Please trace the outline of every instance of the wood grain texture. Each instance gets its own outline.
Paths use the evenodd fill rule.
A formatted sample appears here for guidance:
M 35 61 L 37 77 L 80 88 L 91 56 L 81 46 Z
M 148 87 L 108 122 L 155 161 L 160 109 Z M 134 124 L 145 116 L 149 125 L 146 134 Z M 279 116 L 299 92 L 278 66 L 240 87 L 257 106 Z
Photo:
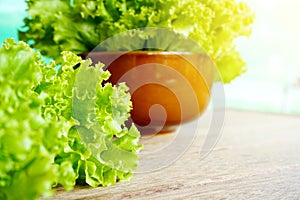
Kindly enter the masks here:
M 200 152 L 210 126 L 211 114 L 210 110 L 201 118 L 196 137 L 192 144 L 182 156 L 169 166 L 157 171 L 149 173 L 138 173 L 128 182 L 122 182 L 107 188 L 100 188 L 79 187 L 68 193 L 59 188 L 57 194 L 50 199 L 164 199 L 300 199 L 300 116 L 295 116 L 271 114 L 245 111 L 229 110 L 226 114 L 225 121 L 220 139 L 214 149 L 204 159 L 200 159 Z M 174 139 L 174 134 L 168 134 L 142 140 L 145 145 L 145 149 L 142 153 L 148 152 L 151 156 L 151 151 L 163 147 Z M 192 129 L 186 133 L 186 137 L 193 136 Z M 171 155 L 161 154 L 161 161 Z

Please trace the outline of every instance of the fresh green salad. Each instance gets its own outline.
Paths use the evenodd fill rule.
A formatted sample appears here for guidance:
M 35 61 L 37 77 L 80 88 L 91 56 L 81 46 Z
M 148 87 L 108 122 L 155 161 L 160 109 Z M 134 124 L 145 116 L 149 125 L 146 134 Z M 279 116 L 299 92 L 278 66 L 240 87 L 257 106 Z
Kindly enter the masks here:
M 56 58 L 60 56 L 59 52 L 68 50 L 78 54 L 91 51 L 102 42 L 111 37 L 124 31 L 149 27 L 166 28 L 191 39 L 198 43 L 215 61 L 223 82 L 229 82 L 236 77 L 246 71 L 245 63 L 236 49 L 235 39 L 241 36 L 246 36 L 250 35 L 254 16 L 247 3 L 237 0 L 50 0 L 27 0 L 28 10 L 28 16 L 24 20 L 24 26 L 19 33 L 19 37 L 41 51 L 45 55 L 49 57 Z M 156 34 L 155 37 L 164 42 L 166 45 L 164 50 L 168 51 L 170 46 L 179 41 L 162 34 Z M 134 34 L 133 32 L 132 37 L 140 37 L 144 39 L 151 39 L 151 36 L 146 36 L 142 33 Z M 119 50 L 127 50 L 123 48 Z M 117 46 L 121 44 L 116 43 Z
M 128 89 L 124 84 L 113 86 L 109 83 L 102 84 L 110 75 L 108 71 L 103 71 L 101 62 L 90 68 L 91 61 L 82 59 L 71 52 L 62 52 L 62 62 L 57 64 L 53 61 L 49 64 L 45 63 L 40 54 L 32 49 L 24 42 L 15 43 L 13 39 L 7 39 L 0 50 L 0 169 L 0 199 L 35 199 L 42 195 L 47 196 L 53 194 L 52 188 L 59 185 L 63 186 L 67 190 L 71 190 L 76 183 L 87 184 L 93 186 L 108 186 L 131 177 L 138 164 L 137 154 L 141 147 L 138 143 L 140 135 L 134 124 L 128 129 L 124 124 L 128 117 L 132 106 Z M 80 65 L 79 69 L 73 69 L 73 65 Z M 56 66 L 60 66 L 60 71 L 55 70 Z

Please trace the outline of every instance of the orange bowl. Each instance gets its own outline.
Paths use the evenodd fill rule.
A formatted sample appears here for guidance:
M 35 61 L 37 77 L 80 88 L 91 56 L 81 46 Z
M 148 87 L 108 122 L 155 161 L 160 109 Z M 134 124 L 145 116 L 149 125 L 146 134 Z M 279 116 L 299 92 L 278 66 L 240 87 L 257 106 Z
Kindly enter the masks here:
M 131 119 L 138 127 L 142 133 L 168 132 L 172 131 L 181 124 L 195 119 L 201 115 L 205 110 L 210 100 L 210 92 L 214 79 L 215 70 L 213 61 L 206 54 L 202 53 L 151 51 L 134 51 L 130 52 L 93 52 L 82 55 L 86 58 L 91 58 L 94 63 L 103 62 L 112 75 L 108 81 L 113 84 L 117 84 L 121 82 L 126 82 L 132 96 L 133 108 L 131 112 Z

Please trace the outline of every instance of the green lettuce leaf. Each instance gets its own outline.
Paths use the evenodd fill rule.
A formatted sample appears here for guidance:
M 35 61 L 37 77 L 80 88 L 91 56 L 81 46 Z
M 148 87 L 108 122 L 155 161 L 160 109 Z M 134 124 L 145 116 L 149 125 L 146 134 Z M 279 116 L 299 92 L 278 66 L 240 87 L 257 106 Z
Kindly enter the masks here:
M 101 81 L 108 80 L 110 73 L 102 70 L 103 64 L 97 64 L 91 68 L 91 60 L 84 60 L 70 52 L 62 52 L 62 60 L 58 63 L 53 62 L 46 64 L 39 53 L 35 52 L 24 42 L 15 43 L 11 38 L 4 42 L 0 52 L 0 154 L 0 199 L 35 199 L 42 195 L 47 196 L 53 194 L 52 187 L 61 185 L 67 190 L 71 190 L 76 183 L 85 183 L 94 187 L 99 186 L 108 186 L 114 184 L 118 181 L 127 180 L 132 176 L 132 172 L 137 168 L 138 161 L 137 154 L 142 146 L 138 143 L 140 135 L 134 124 L 129 128 L 125 127 L 125 122 L 128 118 L 132 105 L 127 87 L 123 84 L 115 87 L 108 83 L 103 85 Z M 74 65 L 81 65 L 78 70 L 73 69 Z M 58 72 L 54 69 L 57 65 L 61 66 Z
M 52 1 L 44 0 L 32 0 L 28 2 L 28 16 L 24 20 L 24 27 L 19 32 L 19 36 L 22 40 L 33 43 L 33 47 L 39 49 L 47 56 L 56 58 L 60 57 L 59 52 L 67 50 L 79 54 L 93 50 L 95 47 L 108 38 L 125 31 L 148 27 L 166 28 L 185 37 L 193 40 L 201 47 L 213 58 L 220 73 L 222 82 L 229 82 L 246 71 L 245 63 L 237 51 L 235 45 L 235 39 L 241 36 L 246 36 L 250 35 L 254 16 L 249 7 L 245 2 L 233 0 L 214 1 L 210 0 L 134 0 L 76 0 L 72 1 L 56 0 Z M 183 41 L 161 34 L 155 34 L 155 40 L 162 41 L 165 46 L 160 50 L 173 51 L 175 45 Z M 146 44 L 144 48 L 149 49 L 144 40 L 150 39 L 147 32 L 145 37 L 142 31 L 137 30 L 137 33 L 130 34 L 138 43 L 142 42 Z M 136 50 L 133 46 L 121 45 L 125 42 L 121 41 L 116 43 L 112 49 L 125 50 Z M 175 50 L 180 51 L 189 51 L 189 48 L 180 48 Z
M 0 51 L 0 116 L 0 199 L 34 199 L 41 195 L 50 195 L 52 186 L 57 180 L 58 175 L 56 167 L 53 163 L 55 155 L 62 149 L 62 145 L 60 141 L 61 135 L 60 131 L 64 125 L 45 118 L 41 117 L 41 109 L 44 104 L 45 96 L 34 92 L 34 88 L 38 86 L 43 76 L 41 68 L 43 62 L 40 54 L 33 51 L 28 45 L 23 42 L 15 43 L 13 39 L 9 39 L 4 42 Z

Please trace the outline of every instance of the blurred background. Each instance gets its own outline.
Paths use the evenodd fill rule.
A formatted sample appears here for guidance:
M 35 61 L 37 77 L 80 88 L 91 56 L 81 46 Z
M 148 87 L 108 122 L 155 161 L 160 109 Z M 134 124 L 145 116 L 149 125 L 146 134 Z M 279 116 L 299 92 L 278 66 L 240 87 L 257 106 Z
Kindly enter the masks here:
M 300 114 L 300 58 L 300 45 L 300 24 L 298 20 L 300 19 L 300 0 L 274 0 L 270 1 L 252 0 L 244 0 L 247 1 L 256 15 L 252 36 L 248 38 L 241 38 L 237 40 L 237 47 L 245 61 L 247 62 L 248 70 L 244 75 L 236 79 L 229 84 L 225 85 L 226 104 L 228 108 L 239 109 L 254 110 L 266 112 L 270 112 L 294 114 Z M 26 15 L 25 11 L 26 7 L 24 0 L 0 0 L 0 44 L 7 38 L 12 37 L 17 38 L 17 29 L 22 26 L 22 20 Z

